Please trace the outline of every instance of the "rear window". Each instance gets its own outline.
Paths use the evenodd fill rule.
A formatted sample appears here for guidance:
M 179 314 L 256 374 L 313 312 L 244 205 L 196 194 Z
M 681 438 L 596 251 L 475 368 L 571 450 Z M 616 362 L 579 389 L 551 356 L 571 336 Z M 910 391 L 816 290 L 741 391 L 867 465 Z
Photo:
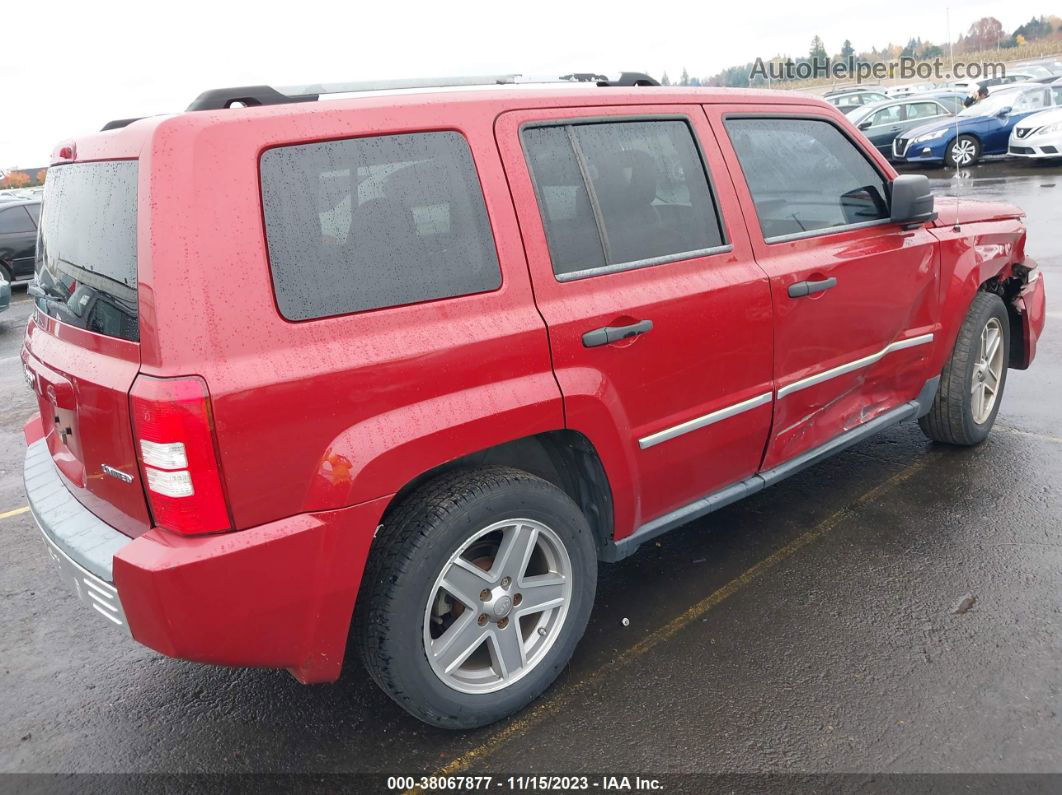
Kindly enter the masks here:
M 58 166 L 48 169 L 38 237 L 35 282 L 41 293 L 35 300 L 40 311 L 69 324 L 107 336 L 135 341 L 139 339 L 137 313 L 137 163 L 133 161 L 109 161 Z
M 0 210 L 0 234 L 11 234 L 33 232 L 35 228 L 32 220 L 24 207 L 20 205 L 4 210 Z
M 467 141 L 452 131 L 351 139 L 270 149 L 261 158 L 261 182 L 268 252 L 278 306 L 284 318 L 305 320 L 490 291 L 501 286 L 501 274 L 483 197 Z

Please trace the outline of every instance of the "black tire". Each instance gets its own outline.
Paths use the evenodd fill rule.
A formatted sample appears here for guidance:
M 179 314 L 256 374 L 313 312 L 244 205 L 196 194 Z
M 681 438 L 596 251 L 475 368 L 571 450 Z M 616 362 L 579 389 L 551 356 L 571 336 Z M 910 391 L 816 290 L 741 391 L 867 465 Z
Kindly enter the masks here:
M 975 165 L 980 159 L 982 150 L 980 142 L 975 136 L 967 135 L 960 135 L 955 140 L 948 144 L 945 155 L 945 165 L 950 168 L 955 168 L 957 164 L 955 159 L 954 152 L 955 148 L 965 143 L 967 145 L 972 147 L 972 158 L 967 162 L 958 164 L 959 167 L 966 168 Z
M 0 262 L 0 276 L 6 281 L 10 283 L 14 283 L 13 269 L 5 262 Z
M 941 375 L 941 381 L 929 413 L 919 420 L 920 427 L 929 438 L 938 442 L 962 446 L 971 446 L 981 443 L 988 435 L 993 425 L 1001 403 L 1006 383 L 1010 327 L 1006 308 L 1001 298 L 993 293 L 979 292 L 973 301 L 960 329 L 954 348 Z M 972 392 L 976 366 L 980 356 L 981 334 L 993 318 L 998 322 L 1002 335 L 1003 365 L 992 411 L 983 422 L 979 423 L 975 419 Z
M 511 467 L 492 466 L 444 474 L 418 488 L 389 513 L 375 540 L 360 591 L 353 632 L 354 642 L 369 674 L 396 703 L 423 722 L 443 728 L 462 729 L 484 726 L 513 714 L 535 699 L 552 683 L 569 660 L 586 627 L 596 591 L 597 557 L 592 532 L 580 509 L 563 491 L 541 479 Z M 424 637 L 425 611 L 438 576 L 461 546 L 478 531 L 502 520 L 518 517 L 544 523 L 560 539 L 571 562 L 571 593 L 568 609 L 554 641 L 535 666 L 513 683 L 491 693 L 466 693 L 450 687 L 434 671 L 428 659 Z

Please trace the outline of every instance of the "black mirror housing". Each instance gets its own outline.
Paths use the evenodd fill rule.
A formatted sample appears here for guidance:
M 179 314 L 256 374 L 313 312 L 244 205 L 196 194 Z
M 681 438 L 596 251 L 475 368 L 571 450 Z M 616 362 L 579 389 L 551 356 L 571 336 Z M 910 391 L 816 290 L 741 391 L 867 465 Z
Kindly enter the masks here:
M 869 129 L 872 125 L 870 120 L 862 122 L 858 125 L 858 130 L 865 130 Z
M 1010 115 L 1012 111 L 1012 107 L 1008 106 L 1003 108 L 1002 108 L 997 112 L 996 116 L 999 118 L 1004 118 Z
M 927 176 L 916 174 L 899 175 L 891 184 L 890 221 L 907 226 L 917 226 L 937 218 L 934 199 Z

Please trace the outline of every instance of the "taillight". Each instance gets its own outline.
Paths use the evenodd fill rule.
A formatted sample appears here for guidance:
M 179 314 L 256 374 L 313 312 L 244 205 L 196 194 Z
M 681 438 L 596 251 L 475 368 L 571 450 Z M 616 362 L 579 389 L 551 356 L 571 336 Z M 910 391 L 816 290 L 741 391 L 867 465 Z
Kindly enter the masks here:
M 220 532 L 230 529 L 231 525 L 221 483 L 220 471 L 214 445 L 213 426 L 209 395 L 205 381 L 199 377 L 159 378 L 141 374 L 137 376 L 130 393 L 132 420 L 136 446 L 152 514 L 156 524 L 168 530 L 187 535 Z

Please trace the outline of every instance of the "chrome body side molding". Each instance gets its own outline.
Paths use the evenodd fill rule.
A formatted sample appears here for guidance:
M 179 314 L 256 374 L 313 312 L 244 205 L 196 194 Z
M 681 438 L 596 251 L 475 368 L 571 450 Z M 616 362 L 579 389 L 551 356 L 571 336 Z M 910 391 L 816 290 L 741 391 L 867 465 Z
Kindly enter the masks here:
M 833 378 L 873 365 L 890 353 L 901 350 L 930 343 L 934 338 L 933 332 L 918 336 L 894 341 L 878 352 L 856 360 L 791 383 L 777 390 L 778 399 L 783 398 L 787 395 L 824 382 Z
M 752 475 L 678 509 L 644 524 L 628 537 L 615 541 L 611 541 L 600 550 L 600 558 L 607 562 L 616 562 L 633 554 L 644 543 L 668 531 L 737 501 L 846 449 L 881 431 L 906 420 L 921 417 L 929 411 L 939 386 L 940 376 L 936 376 L 926 382 L 917 397 L 835 437 L 825 444 L 770 469 Z
M 770 403 L 772 399 L 772 393 L 768 392 L 738 403 L 671 427 L 639 439 L 639 447 L 644 450 L 666 441 Z

